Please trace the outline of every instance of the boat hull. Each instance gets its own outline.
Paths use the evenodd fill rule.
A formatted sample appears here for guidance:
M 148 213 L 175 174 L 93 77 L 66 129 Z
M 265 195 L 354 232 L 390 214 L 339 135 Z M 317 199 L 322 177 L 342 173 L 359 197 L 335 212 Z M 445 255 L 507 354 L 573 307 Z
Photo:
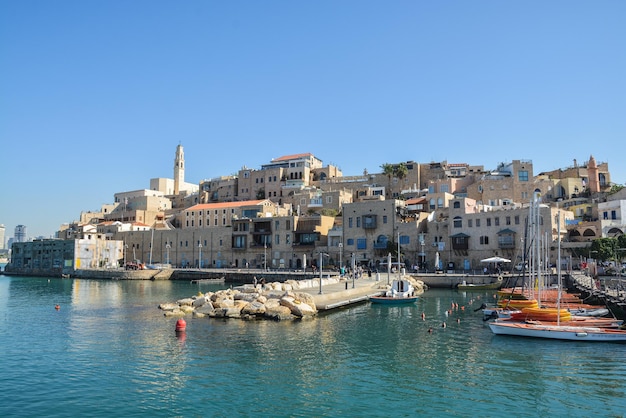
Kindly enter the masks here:
M 562 340 L 598 342 L 622 342 L 626 343 L 626 331 L 622 330 L 616 330 L 591 327 L 564 326 L 544 325 L 539 325 L 520 323 L 490 322 L 489 326 L 492 332 L 497 335 L 504 335 L 539 338 Z
M 419 296 L 398 297 L 382 296 L 372 296 L 369 298 L 372 303 L 390 305 L 395 305 L 410 304 L 416 302 Z

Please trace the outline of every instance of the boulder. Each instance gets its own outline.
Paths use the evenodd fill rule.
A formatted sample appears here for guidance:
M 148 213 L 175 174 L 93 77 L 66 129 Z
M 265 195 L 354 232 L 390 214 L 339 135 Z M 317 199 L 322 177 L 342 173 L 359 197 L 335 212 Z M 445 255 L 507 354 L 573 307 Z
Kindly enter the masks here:
M 181 306 L 192 306 L 194 299 L 190 298 L 185 298 L 177 301 L 177 303 Z
M 208 302 L 203 305 L 195 309 L 194 312 L 201 314 L 207 315 L 211 314 L 214 310 L 214 308 L 211 302 Z
M 159 305 L 159 309 L 166 311 L 172 311 L 180 309 L 178 303 L 163 303 Z
M 288 307 L 279 305 L 275 307 L 268 308 L 266 304 L 266 311 L 264 317 L 271 319 L 280 320 L 294 319 L 293 315 Z
M 254 301 L 249 303 L 244 307 L 242 308 L 241 313 L 243 315 L 261 315 L 265 314 L 266 310 L 266 306 L 262 303 L 258 301 Z

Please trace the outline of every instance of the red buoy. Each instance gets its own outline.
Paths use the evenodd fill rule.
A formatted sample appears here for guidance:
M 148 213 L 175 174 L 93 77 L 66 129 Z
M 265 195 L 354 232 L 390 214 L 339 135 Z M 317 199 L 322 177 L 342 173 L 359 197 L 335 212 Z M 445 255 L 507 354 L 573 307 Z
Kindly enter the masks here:
M 181 318 L 177 320 L 175 331 L 178 332 L 184 332 L 186 329 L 186 321 L 183 319 Z
M 55 309 L 58 310 L 60 310 L 60 305 L 56 304 L 58 305 L 55 305 Z

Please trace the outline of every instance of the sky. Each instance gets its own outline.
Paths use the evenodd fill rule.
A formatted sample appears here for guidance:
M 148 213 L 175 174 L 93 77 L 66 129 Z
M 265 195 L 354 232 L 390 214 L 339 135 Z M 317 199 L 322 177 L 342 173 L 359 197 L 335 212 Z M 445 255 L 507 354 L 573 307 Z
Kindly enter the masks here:
M 84 1 L 0 0 L 0 144 L 2 175 L 0 221 L 10 238 L 16 225 L 27 225 L 29 237 L 52 237 L 62 224 L 78 220 L 82 211 L 98 211 L 103 203 L 113 203 L 115 193 L 148 188 L 150 178 L 172 177 L 176 145 L 184 145 L 187 183 L 236 173 L 244 166 L 255 169 L 285 154 L 312 153 L 325 163 L 340 167 L 344 175 L 381 172 L 383 163 L 447 161 L 496 168 L 501 161 L 532 160 L 535 174 L 586 162 L 592 154 L 598 162 L 608 162 L 613 183 L 626 184 L 626 24 L 626 2 L 620 0 L 430 1 L 410 0 L 272 1 L 194 1 L 132 0 Z

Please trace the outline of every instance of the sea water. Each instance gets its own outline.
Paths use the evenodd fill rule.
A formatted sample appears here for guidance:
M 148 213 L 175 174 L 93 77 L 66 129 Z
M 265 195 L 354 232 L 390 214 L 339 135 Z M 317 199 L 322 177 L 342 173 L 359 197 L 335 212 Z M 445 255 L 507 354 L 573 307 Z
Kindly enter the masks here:
M 494 336 L 474 309 L 492 298 L 492 293 L 463 293 L 453 290 L 429 290 L 412 306 L 373 305 L 367 302 L 300 321 L 250 321 L 187 317 L 186 334 L 175 335 L 176 318 L 165 317 L 157 305 L 225 286 L 164 281 L 112 281 L 0 276 L 0 415 L 4 417 L 83 417 L 202 417 L 473 416 L 480 417 L 521 416 L 625 416 L 626 407 L 626 344 L 569 342 Z

